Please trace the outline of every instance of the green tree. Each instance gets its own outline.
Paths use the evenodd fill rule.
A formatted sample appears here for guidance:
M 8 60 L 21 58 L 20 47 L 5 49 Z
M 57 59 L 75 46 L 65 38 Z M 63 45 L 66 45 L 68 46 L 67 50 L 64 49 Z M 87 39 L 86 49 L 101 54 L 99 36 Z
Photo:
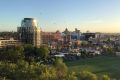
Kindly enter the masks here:
M 102 80 L 110 80 L 110 77 L 107 75 L 103 75 L 101 79 Z
M 55 61 L 54 68 L 55 66 L 57 76 L 57 80 L 63 80 L 67 75 L 67 65 L 66 67 L 65 63 L 62 62 L 64 61 L 60 58 L 57 58 Z
M 24 44 L 24 48 L 25 60 L 29 62 L 29 64 L 34 61 L 35 56 L 34 52 L 35 54 L 34 50 L 34 47 L 30 44 L 26 44 L 25 46 Z
M 39 49 L 39 53 L 38 53 L 41 57 L 42 59 L 47 60 L 47 59 L 49 55 L 49 49 L 45 46 L 41 46 Z
M 65 79 L 66 80 L 78 80 L 78 79 L 75 72 L 71 72 L 69 73 L 68 73 Z
M 41 80 L 57 80 L 56 71 L 54 67 L 50 66 L 43 65 L 41 69 L 41 74 L 39 78 Z
M 88 46 L 88 42 L 84 41 L 82 41 L 81 44 L 81 46 L 85 47 Z
M 94 74 L 90 72 L 86 71 L 82 71 L 82 73 L 81 71 L 79 76 L 80 80 L 97 80 L 97 76 Z
M 19 60 L 25 58 L 22 56 L 24 56 L 20 51 L 12 49 L 9 49 L 9 50 L 1 52 L 0 55 L 0 60 L 2 61 L 6 61 L 10 62 L 15 63 Z

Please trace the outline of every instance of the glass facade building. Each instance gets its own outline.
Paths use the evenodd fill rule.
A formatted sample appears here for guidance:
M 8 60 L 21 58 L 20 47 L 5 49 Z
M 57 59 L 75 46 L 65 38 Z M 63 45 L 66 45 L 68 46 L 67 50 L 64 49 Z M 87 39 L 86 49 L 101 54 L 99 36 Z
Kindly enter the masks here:
M 19 36 L 20 41 L 24 44 L 31 44 L 37 47 L 39 47 L 41 43 L 41 30 L 39 26 L 38 28 L 38 24 L 37 21 L 33 18 L 24 18 L 21 23 L 21 27 L 18 27 L 17 29 Z

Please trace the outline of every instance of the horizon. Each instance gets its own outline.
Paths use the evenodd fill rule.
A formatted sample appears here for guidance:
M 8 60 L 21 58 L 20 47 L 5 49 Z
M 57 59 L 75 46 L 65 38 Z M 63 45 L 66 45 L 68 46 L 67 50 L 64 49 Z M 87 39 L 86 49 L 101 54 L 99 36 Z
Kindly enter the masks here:
M 0 19 L 0 32 L 3 31 L 16 31 L 18 26 L 21 26 L 21 20 L 26 17 L 28 17 L 35 18 L 38 22 L 39 26 L 41 27 L 43 31 L 47 31 L 52 32 L 57 30 L 64 31 L 66 27 L 67 29 L 71 31 L 74 31 L 75 28 L 77 28 L 82 31 L 80 32 L 86 32 L 88 29 L 90 32 L 94 32 L 113 33 L 119 33 L 120 25 L 120 4 L 119 6 L 120 0 L 83 0 L 76 0 L 72 1 L 68 0 L 59 0 L 61 1 L 53 0 L 30 0 L 22 0 L 18 1 L 14 0 L 9 1 L 5 0 L 1 0 L 0 7 L 1 12 Z

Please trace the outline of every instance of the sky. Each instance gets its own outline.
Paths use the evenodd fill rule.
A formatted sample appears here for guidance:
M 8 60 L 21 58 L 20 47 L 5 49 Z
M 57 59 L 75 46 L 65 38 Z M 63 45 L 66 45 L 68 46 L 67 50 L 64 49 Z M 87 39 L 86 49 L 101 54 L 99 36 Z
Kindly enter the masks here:
M 21 25 L 21 21 L 22 19 L 27 17 L 27 18 L 31 17 L 35 18 L 38 22 L 39 25 L 43 31 L 49 31 L 49 32 L 58 30 L 62 31 L 66 29 L 64 28 L 68 28 L 68 30 L 72 31 L 76 28 L 80 29 L 82 33 L 83 32 L 88 31 L 88 30 L 92 32 L 120 32 L 120 0 L 0 0 L 0 31 L 17 31 L 17 27 Z

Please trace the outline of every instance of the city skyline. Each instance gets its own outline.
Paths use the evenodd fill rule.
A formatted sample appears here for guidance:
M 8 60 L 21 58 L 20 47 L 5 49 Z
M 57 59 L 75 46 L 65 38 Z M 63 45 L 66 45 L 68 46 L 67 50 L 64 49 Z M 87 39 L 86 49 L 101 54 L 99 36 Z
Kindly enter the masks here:
M 75 28 L 77 28 L 84 32 L 88 30 L 94 32 L 114 32 L 118 33 L 120 28 L 120 4 L 119 6 L 120 0 L 80 0 L 58 0 L 19 0 L 20 1 L 14 0 L 9 1 L 5 0 L 1 0 L 0 5 L 1 14 L 0 17 L 0 31 L 16 31 L 18 26 L 20 26 L 21 20 L 23 18 L 28 17 L 32 17 L 36 19 L 37 19 L 38 22 L 43 31 L 54 31 L 58 30 L 62 31 L 66 28 L 67 28 L 72 31 Z

